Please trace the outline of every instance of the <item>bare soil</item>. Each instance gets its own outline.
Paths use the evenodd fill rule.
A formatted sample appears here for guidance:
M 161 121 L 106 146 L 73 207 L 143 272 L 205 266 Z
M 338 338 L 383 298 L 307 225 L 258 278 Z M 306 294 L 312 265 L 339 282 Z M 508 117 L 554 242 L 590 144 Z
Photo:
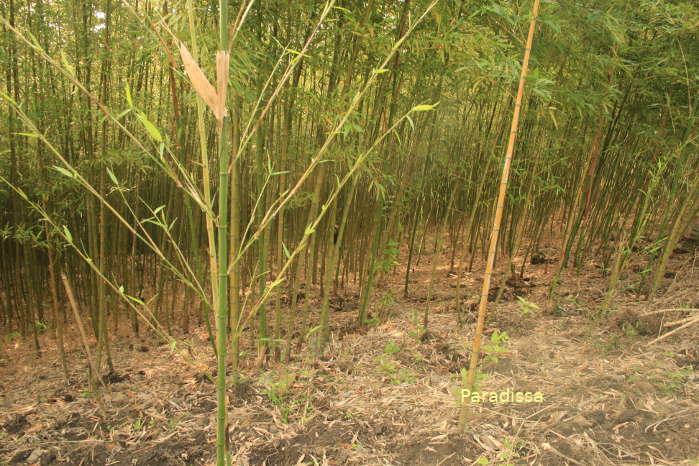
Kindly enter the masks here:
M 699 464 L 699 324 L 691 325 L 655 343 L 654 339 L 679 326 L 672 321 L 696 317 L 699 301 L 698 251 L 695 244 L 686 244 L 674 255 L 661 298 L 647 302 L 635 292 L 644 267 L 635 265 L 624 278 L 610 316 L 597 313 L 608 281 L 598 263 L 564 271 L 554 307 L 544 313 L 548 288 L 558 264 L 543 261 L 527 266 L 523 280 L 505 285 L 500 301 L 491 302 L 486 334 L 509 336 L 498 344 L 488 339 L 478 389 L 489 392 L 541 392 L 543 402 L 482 402 L 470 404 L 465 432 L 457 428 L 461 370 L 468 367 L 475 308 L 467 299 L 464 327 L 457 326 L 455 295 L 456 276 L 448 270 L 449 251 L 424 255 L 412 278 L 410 295 L 403 297 L 401 269 L 378 284 L 370 315 L 383 319 L 371 327 L 356 327 L 356 292 L 349 290 L 333 312 L 333 336 L 327 352 L 319 359 L 301 352 L 287 365 L 270 363 L 263 369 L 243 366 L 244 384 L 230 392 L 229 445 L 237 465 L 351 464 L 364 465 L 424 465 L 513 464 L 580 465 Z M 0 464 L 154 465 L 201 465 L 214 463 L 215 387 L 206 376 L 215 364 L 203 329 L 178 337 L 192 346 L 187 359 L 149 337 L 120 336 L 113 344 L 115 371 L 96 394 L 87 389 L 85 357 L 73 332 L 68 356 L 71 372 L 66 384 L 52 337 L 43 335 L 44 354 L 37 360 L 29 341 L 14 340 L 0 366 Z M 419 340 L 415 318 L 430 304 L 429 333 Z M 478 293 L 480 281 L 478 268 L 463 278 L 467 297 Z M 434 289 L 428 293 L 431 260 L 440 260 Z M 251 341 L 244 342 L 250 364 Z M 546 257 L 557 257 L 554 250 L 545 250 Z

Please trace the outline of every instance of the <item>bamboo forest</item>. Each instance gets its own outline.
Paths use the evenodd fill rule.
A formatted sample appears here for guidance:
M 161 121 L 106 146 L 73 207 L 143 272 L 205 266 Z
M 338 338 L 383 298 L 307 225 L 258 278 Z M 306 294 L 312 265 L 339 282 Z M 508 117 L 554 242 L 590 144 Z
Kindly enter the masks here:
M 0 465 L 694 465 L 699 457 L 699 2 L 686 0 L 0 0 Z

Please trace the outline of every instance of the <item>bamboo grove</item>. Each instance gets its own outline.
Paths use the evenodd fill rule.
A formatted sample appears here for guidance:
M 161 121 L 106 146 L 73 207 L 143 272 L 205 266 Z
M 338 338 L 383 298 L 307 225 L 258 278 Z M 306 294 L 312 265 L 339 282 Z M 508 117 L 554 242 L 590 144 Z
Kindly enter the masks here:
M 422 249 L 447 250 L 453 272 L 463 273 L 486 256 L 531 10 L 530 1 L 336 0 L 222 2 L 110 0 L 9 0 L 2 2 L 0 146 L 0 323 L 4 333 L 16 332 L 33 339 L 39 352 L 38 332 L 49 328 L 62 340 L 63 327 L 75 322 L 98 340 L 93 372 L 111 370 L 110 339 L 120 331 L 153 332 L 176 345 L 172 337 L 200 325 L 209 332 L 214 353 L 227 353 L 237 369 L 241 338 L 256 342 L 255 364 L 293 359 L 302 348 L 319 355 L 330 338 L 333 298 L 353 288 L 359 295 L 356 318 L 361 325 L 370 321 L 371 299 L 382 296 L 382 277 L 403 270 L 406 295 L 411 293 L 410 273 Z M 638 292 L 650 298 L 662 291 L 664 268 L 671 251 L 699 213 L 699 158 L 697 154 L 697 90 L 699 71 L 699 9 L 692 1 L 542 1 L 499 238 L 497 267 L 523 274 L 526 260 L 515 270 L 514 256 L 531 257 L 549 231 L 560 237 L 560 268 L 577 267 L 592 257 L 602 257 L 609 274 L 609 287 L 602 311 L 610 310 L 630 254 L 644 254 L 649 268 Z M 218 116 L 196 87 L 194 75 L 211 83 L 212 99 L 225 99 Z M 429 299 L 414 321 L 420 333 L 429 327 Z M 393 267 L 401 250 L 407 259 L 400 269 Z M 456 288 L 457 302 L 473 291 Z

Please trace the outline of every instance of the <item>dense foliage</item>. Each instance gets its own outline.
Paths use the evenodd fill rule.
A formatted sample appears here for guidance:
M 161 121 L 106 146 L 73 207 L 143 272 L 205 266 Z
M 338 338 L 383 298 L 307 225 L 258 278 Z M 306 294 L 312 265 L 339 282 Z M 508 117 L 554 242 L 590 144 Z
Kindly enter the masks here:
M 227 41 L 230 49 L 225 152 L 232 160 L 219 168 L 221 128 L 193 88 L 182 63 L 182 43 L 212 83 L 216 82 L 215 52 L 220 49 L 219 4 L 192 1 L 10 0 L 2 3 L 0 141 L 0 322 L 5 331 L 36 335 L 38 322 L 56 328 L 64 318 L 46 314 L 44 303 L 62 301 L 61 272 L 70 280 L 100 343 L 96 372 L 111 362 L 107 335 L 126 319 L 136 332 L 146 323 L 165 338 L 198 322 L 213 332 L 219 296 L 231 303 L 233 363 L 241 329 L 255 319 L 259 361 L 289 357 L 295 337 L 321 351 L 329 335 L 329 297 L 351 284 L 361 290 L 358 319 L 365 324 L 369 299 L 382 274 L 391 273 L 400 247 L 409 250 L 404 292 L 409 293 L 410 265 L 428 230 L 446 235 L 453 268 L 459 273 L 486 253 L 531 7 L 526 1 L 407 0 L 392 2 L 371 0 L 230 2 Z M 514 256 L 531 256 L 547 228 L 561 237 L 561 269 L 600 256 L 610 271 L 607 311 L 630 253 L 646 254 L 649 272 L 640 292 L 650 297 L 661 287 L 666 258 L 698 215 L 697 90 L 699 79 L 699 8 L 694 1 L 550 0 L 542 3 L 501 231 L 499 263 L 515 271 Z M 221 238 L 227 238 L 229 293 L 220 292 L 217 277 Z M 225 235 L 220 237 L 222 196 L 232 211 Z M 312 302 L 321 303 L 320 322 L 310 321 Z

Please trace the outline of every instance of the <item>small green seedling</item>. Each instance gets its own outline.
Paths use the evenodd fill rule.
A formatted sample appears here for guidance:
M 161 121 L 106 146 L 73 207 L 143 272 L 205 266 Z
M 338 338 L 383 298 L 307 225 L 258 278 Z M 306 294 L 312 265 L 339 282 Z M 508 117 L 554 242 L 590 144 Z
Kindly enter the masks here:
M 136 419 L 133 424 L 133 430 L 136 431 L 140 431 L 142 428 L 144 423 L 142 418 L 140 417 Z
M 505 345 L 509 339 L 509 335 L 505 332 L 501 332 L 496 329 L 490 337 L 490 343 L 483 346 L 486 355 L 485 359 L 489 361 L 496 362 L 500 359 L 495 355 L 506 352 Z
M 393 341 L 389 341 L 385 346 L 384 349 L 384 353 L 389 354 L 394 354 L 398 353 L 401 349 L 400 346 Z
M 532 315 L 533 311 L 537 311 L 540 309 L 538 305 L 532 302 L 531 302 L 520 296 L 517 296 L 518 304 L 520 308 L 520 312 L 522 316 Z

